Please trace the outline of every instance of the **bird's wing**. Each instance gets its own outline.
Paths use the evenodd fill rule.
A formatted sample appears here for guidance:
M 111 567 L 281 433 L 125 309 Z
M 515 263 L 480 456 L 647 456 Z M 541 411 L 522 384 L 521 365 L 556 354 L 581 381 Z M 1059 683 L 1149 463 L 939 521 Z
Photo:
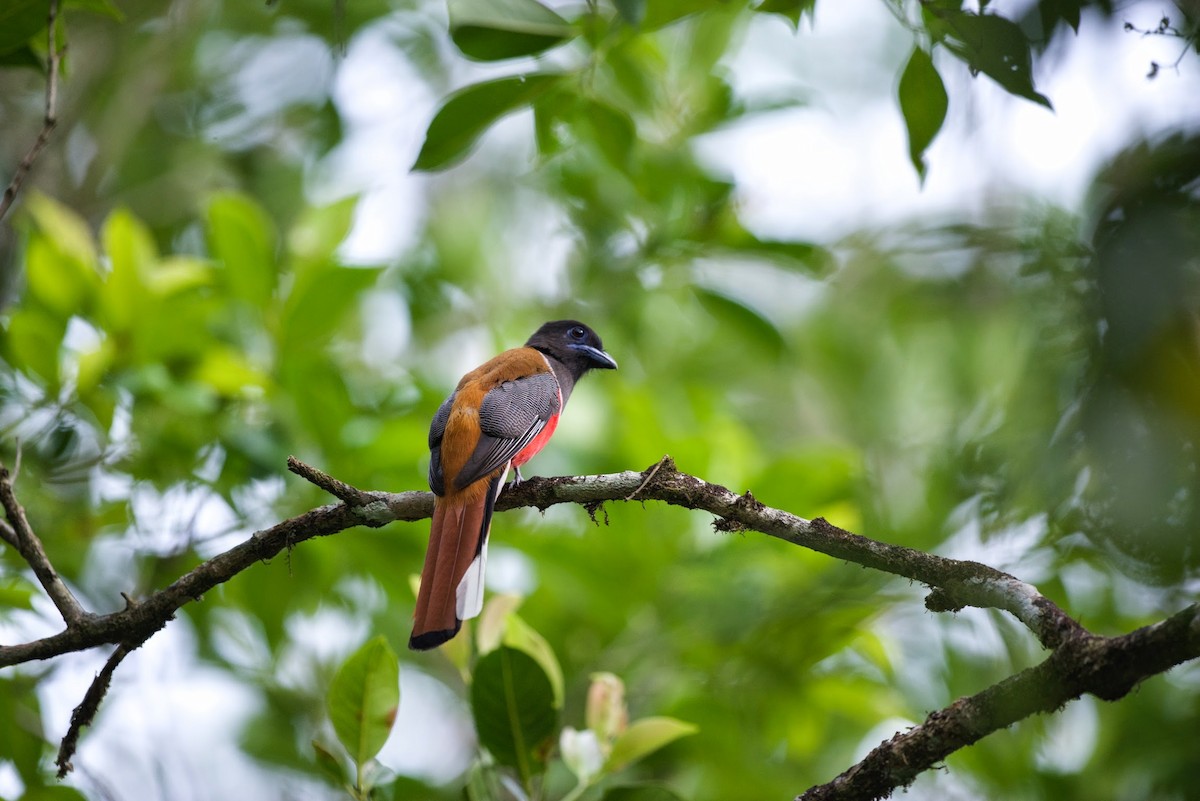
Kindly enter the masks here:
M 474 450 L 455 479 L 456 488 L 461 489 L 507 465 L 513 457 L 526 447 L 561 409 L 559 386 L 553 372 L 543 372 L 504 382 L 487 392 L 480 406 L 479 415 L 481 434 Z

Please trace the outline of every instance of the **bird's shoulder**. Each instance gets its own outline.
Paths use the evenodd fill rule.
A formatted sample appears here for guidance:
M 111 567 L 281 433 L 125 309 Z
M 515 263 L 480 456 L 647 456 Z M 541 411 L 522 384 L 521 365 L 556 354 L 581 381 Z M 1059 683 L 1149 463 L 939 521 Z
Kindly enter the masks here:
M 459 383 L 459 391 L 469 388 L 485 393 L 505 383 L 540 374 L 551 373 L 551 368 L 543 354 L 533 348 L 521 347 L 505 351 L 466 374 Z

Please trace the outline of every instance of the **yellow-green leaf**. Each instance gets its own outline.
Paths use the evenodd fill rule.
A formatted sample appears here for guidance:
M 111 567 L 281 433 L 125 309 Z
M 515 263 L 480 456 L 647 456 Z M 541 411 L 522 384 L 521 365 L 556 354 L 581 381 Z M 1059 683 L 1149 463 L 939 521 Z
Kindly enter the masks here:
M 653 752 L 682 737 L 695 733 L 698 729 L 695 725 L 668 717 L 652 717 L 635 721 L 615 741 L 606 766 L 607 770 L 617 770 Z

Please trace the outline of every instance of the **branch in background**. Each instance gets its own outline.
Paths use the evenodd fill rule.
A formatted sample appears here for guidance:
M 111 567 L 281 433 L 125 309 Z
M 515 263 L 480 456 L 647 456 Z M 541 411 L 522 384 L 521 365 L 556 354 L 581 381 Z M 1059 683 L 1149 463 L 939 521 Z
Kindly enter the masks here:
M 62 52 L 57 49 L 56 38 L 56 25 L 59 8 L 59 0 L 49 0 L 47 44 L 48 49 L 47 66 L 48 71 L 45 98 L 44 115 L 41 129 L 33 145 L 18 165 L 0 200 L 0 220 L 4 217 L 13 203 L 21 186 L 33 167 L 34 163 L 48 143 L 51 135 L 57 124 L 57 103 L 58 81 Z
M 871 751 L 864 759 L 827 784 L 815 786 L 797 797 L 796 801 L 859 801 L 885 798 L 898 788 L 907 786 L 922 772 L 940 764 L 950 754 L 1033 714 L 1052 712 L 1087 693 L 1111 701 L 1123 697 L 1145 678 L 1200 656 L 1200 603 L 1182 610 L 1166 620 L 1119 637 L 1084 636 L 1068 641 L 1041 664 L 1023 671 L 975 695 L 959 699 L 947 707 L 929 715 L 924 723 L 892 737 Z
M 83 728 L 90 726 L 110 685 L 113 672 L 128 654 L 142 645 L 144 640 L 131 644 L 121 644 L 108 659 L 100 672 L 93 681 L 79 705 L 73 710 L 68 731 L 62 739 L 56 763 L 58 769 L 57 778 L 61 779 L 73 769 L 71 759 L 75 753 L 79 736 Z
M 505 490 L 497 501 L 497 510 L 576 503 L 593 512 L 607 501 L 652 500 L 712 513 L 718 530 L 754 530 L 841 559 L 924 583 L 932 588 L 925 605 L 935 612 L 971 606 L 1009 611 L 1054 652 L 1044 662 L 933 714 L 920 726 L 892 738 L 831 783 L 809 789 L 800 799 L 880 799 L 961 748 L 1032 714 L 1053 710 L 1087 692 L 1109 701 L 1125 696 L 1143 679 L 1200 656 L 1200 606 L 1193 606 L 1162 622 L 1121 637 L 1094 636 L 1029 584 L 986 565 L 941 557 L 872 540 L 841 529 L 821 519 L 808 520 L 761 504 L 748 491 L 744 496 L 679 471 L 668 456 L 644 471 L 580 477 L 533 478 Z M 115 614 L 78 616 L 59 634 L 20 645 L 0 646 L 0 667 L 46 658 L 111 643 L 119 645 L 79 706 L 60 753 L 60 770 L 67 770 L 80 728 L 89 724 L 119 661 L 173 619 L 176 610 L 248 568 L 310 538 L 332 534 L 360 525 L 379 527 L 396 520 L 413 521 L 431 516 L 433 496 L 426 492 L 363 492 L 293 458 L 288 469 L 343 500 L 341 504 L 317 508 L 252 535 L 248 540 L 194 568 L 172 584 Z M 25 536 L 10 512 L 17 540 Z

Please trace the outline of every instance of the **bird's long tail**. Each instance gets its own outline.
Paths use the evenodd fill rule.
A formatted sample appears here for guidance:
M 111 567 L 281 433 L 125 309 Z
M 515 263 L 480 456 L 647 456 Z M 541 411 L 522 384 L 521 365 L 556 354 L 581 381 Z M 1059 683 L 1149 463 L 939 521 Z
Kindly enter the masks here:
M 431 649 L 449 640 L 460 630 L 462 621 L 477 616 L 482 609 L 487 545 L 494 505 L 507 473 L 506 469 L 495 475 L 478 498 L 462 503 L 436 498 L 429 543 L 422 572 L 409 647 L 415 650 Z

